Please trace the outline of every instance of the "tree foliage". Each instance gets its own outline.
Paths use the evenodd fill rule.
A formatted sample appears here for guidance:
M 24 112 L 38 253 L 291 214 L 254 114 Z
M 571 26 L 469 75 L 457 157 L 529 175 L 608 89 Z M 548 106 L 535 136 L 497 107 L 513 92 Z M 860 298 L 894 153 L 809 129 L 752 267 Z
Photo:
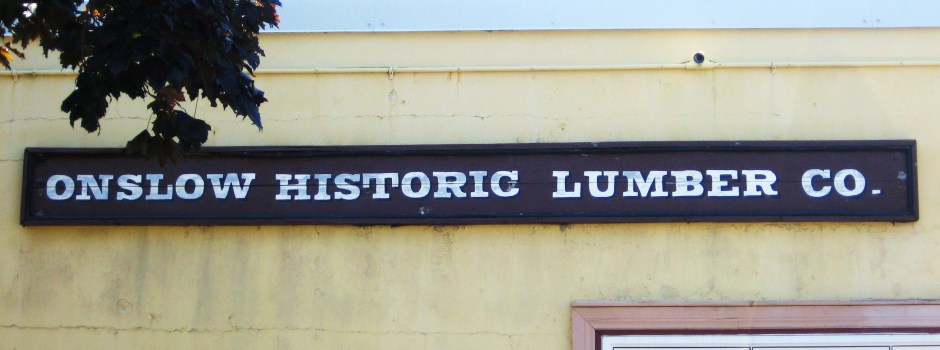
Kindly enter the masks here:
M 101 118 L 105 116 L 109 103 L 123 95 L 150 100 L 147 107 L 153 115 L 152 134 L 146 130 L 128 143 L 126 149 L 130 153 L 159 157 L 162 162 L 176 157 L 182 152 L 196 150 L 207 140 L 210 126 L 178 106 L 179 102 L 204 98 L 214 107 L 230 108 L 236 116 L 246 117 L 261 130 L 262 126 L 259 105 L 266 101 L 263 91 L 256 88 L 252 76 L 264 53 L 257 42 L 260 29 L 278 25 L 277 0 L 89 0 L 83 5 L 83 0 L 0 0 L 0 36 L 10 35 L 0 47 L 0 64 L 9 69 L 14 56 L 23 56 L 22 50 L 35 41 L 47 56 L 54 50 L 63 68 L 78 69 L 75 88 L 62 102 L 61 109 L 68 114 L 73 127 L 76 123 L 89 132 L 99 131 Z

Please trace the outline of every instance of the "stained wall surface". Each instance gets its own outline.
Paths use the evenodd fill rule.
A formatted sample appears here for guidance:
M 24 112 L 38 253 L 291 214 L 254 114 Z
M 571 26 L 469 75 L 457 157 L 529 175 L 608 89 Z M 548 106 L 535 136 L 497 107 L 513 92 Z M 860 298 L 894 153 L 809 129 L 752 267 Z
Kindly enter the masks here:
M 263 106 L 264 132 L 204 101 L 184 106 L 213 125 L 208 146 L 430 144 L 704 140 L 840 140 L 917 139 L 921 220 L 914 223 L 704 223 L 440 226 L 21 227 L 18 220 L 24 147 L 119 147 L 149 125 L 143 104 L 125 99 L 114 101 L 99 135 L 71 128 L 59 107 L 75 79 L 35 52 L 16 64 L 17 73 L 0 75 L 0 182 L 7 190 L 0 209 L 0 349 L 90 349 L 113 348 L 166 349 L 355 349 L 569 349 L 571 304 L 575 300 L 662 301 L 940 299 L 940 221 L 937 217 L 940 187 L 932 178 L 940 165 L 940 29 L 806 29 L 786 30 L 513 31 L 509 32 L 266 34 L 262 38 L 267 54 L 256 82 L 271 101 Z M 700 67 L 685 64 L 699 50 L 711 61 Z

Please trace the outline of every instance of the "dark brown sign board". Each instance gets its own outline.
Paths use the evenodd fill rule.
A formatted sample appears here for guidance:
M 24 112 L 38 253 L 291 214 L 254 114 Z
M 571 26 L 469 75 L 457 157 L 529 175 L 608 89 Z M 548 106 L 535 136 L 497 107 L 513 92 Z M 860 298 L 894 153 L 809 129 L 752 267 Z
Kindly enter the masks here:
M 676 142 L 310 147 L 209 148 L 162 167 L 156 161 L 126 156 L 118 149 L 70 149 L 28 148 L 25 152 L 21 223 L 25 225 L 144 225 L 379 224 L 402 225 L 449 224 L 749 221 L 915 221 L 918 217 L 915 147 L 914 140 L 880 140 L 876 141 Z

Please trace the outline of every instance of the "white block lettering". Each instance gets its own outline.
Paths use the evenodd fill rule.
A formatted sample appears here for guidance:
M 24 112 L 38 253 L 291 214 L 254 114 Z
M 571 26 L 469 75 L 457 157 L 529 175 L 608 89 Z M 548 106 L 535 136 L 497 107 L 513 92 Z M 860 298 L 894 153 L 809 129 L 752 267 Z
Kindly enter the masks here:
M 597 198 L 605 198 L 612 197 L 615 191 L 615 184 L 616 178 L 619 173 L 618 171 L 585 171 L 584 174 L 588 179 L 588 188 L 591 196 Z M 599 178 L 602 175 L 607 178 L 605 190 L 601 191 L 599 183 L 601 182 Z
M 387 181 L 391 187 L 399 187 L 398 173 L 366 173 L 362 175 L 363 188 L 369 188 L 371 182 L 375 181 L 375 191 L 373 194 L 372 198 L 377 199 L 389 199 L 390 195 L 387 191 L 386 185 Z
M 118 179 L 118 185 L 122 191 L 117 192 L 116 197 L 117 201 L 126 200 L 138 200 L 143 194 L 143 190 L 141 186 L 143 176 L 139 175 L 132 175 L 128 174 L 126 175 L 121 175 Z
M 51 200 L 67 200 L 73 195 L 75 186 L 72 178 L 65 175 L 54 175 L 49 177 L 46 184 L 46 196 Z M 60 183 L 63 185 L 63 189 L 61 193 L 57 190 Z
M 831 186 L 824 186 L 818 190 L 814 188 L 812 183 L 814 177 L 820 177 L 824 179 L 830 179 L 830 170 L 812 169 L 805 171 L 802 177 L 801 183 L 805 193 L 811 197 L 818 198 L 823 197 L 829 194 L 831 190 Z
M 185 200 L 192 200 L 200 198 L 203 195 L 205 183 L 202 177 L 196 174 L 182 174 L 177 179 L 175 184 L 176 188 L 176 196 Z M 187 182 L 193 182 L 192 192 L 187 191 Z
M 310 196 L 307 192 L 307 182 L 310 178 L 310 174 L 276 174 L 275 177 L 279 182 L 279 192 L 274 198 L 279 201 L 288 200 L 310 200 Z M 289 192 L 296 191 L 297 194 L 292 196 Z M 294 184 L 289 183 L 294 179 L 298 182 Z
M 836 173 L 834 180 L 834 186 L 838 194 L 847 197 L 852 197 L 860 195 L 864 191 L 866 184 L 865 178 L 857 169 L 843 169 Z M 852 177 L 854 184 L 854 189 L 848 189 L 845 181 L 847 177 Z
M 706 170 L 706 174 L 711 178 L 711 188 L 708 193 L 708 197 L 736 197 L 740 196 L 740 191 L 738 187 L 734 186 L 728 188 L 729 184 L 727 180 L 723 180 L 722 177 L 727 177 L 733 180 L 738 180 L 738 171 L 734 170 Z
M 743 196 L 760 196 L 764 195 L 775 196 L 779 193 L 773 188 L 777 179 L 776 175 L 772 171 L 766 170 L 740 170 L 746 180 L 746 189 Z
M 77 175 L 76 178 L 80 185 L 81 189 L 79 194 L 74 198 L 77 200 L 90 200 L 93 196 L 95 200 L 107 200 L 109 193 L 109 183 L 112 178 L 113 180 L 113 175 L 99 175 L 98 178 L 101 182 L 100 184 L 93 175 Z M 90 190 L 91 195 L 88 194 Z
M 360 195 L 360 188 L 352 183 L 360 182 L 361 174 L 351 174 L 343 173 L 336 176 L 335 181 L 338 190 L 334 194 L 334 199 L 347 200 L 356 200 Z
M 230 192 L 234 192 L 234 197 L 237 199 L 243 199 L 247 196 L 251 183 L 256 177 L 256 173 L 241 173 L 241 181 L 240 181 L 237 173 L 227 173 L 225 176 L 224 183 L 222 180 L 223 174 L 207 174 L 206 176 L 210 181 L 213 187 L 215 198 L 220 199 L 227 199 Z
M 485 198 L 489 196 L 489 193 L 484 190 L 484 179 L 487 174 L 487 171 L 470 171 L 469 174 L 473 179 L 474 188 L 472 193 L 470 193 L 470 197 L 475 198 Z
M 410 198 L 422 198 L 426 196 L 430 193 L 431 185 L 429 177 L 425 173 L 419 172 L 411 172 L 404 175 L 401 180 L 401 188 L 404 195 Z M 420 185 L 419 189 L 415 192 L 413 185 L 414 180 L 418 180 Z
M 569 175 L 569 171 L 553 171 L 552 175 L 556 178 L 556 189 L 551 196 L 554 198 L 581 198 L 581 183 L 577 182 L 573 183 L 573 189 L 570 191 L 567 190 L 567 182 L 566 180 Z
M 519 193 L 518 182 L 518 171 L 496 171 L 491 178 L 491 191 L 499 197 L 511 197 L 515 196 Z M 508 178 L 508 190 L 504 190 L 500 185 L 502 178 Z
M 328 183 L 331 177 L 331 174 L 314 174 L 314 177 L 317 184 L 317 190 L 313 198 L 314 200 L 319 201 L 326 201 L 332 199 L 328 191 Z
M 672 194 L 673 197 L 696 197 L 701 196 L 704 192 L 704 188 L 701 183 L 703 179 L 703 176 L 701 172 L 694 170 L 685 170 L 681 171 L 673 171 L 669 174 L 675 178 L 675 190 Z
M 463 198 L 467 196 L 465 192 L 461 189 L 466 182 L 466 175 L 461 172 L 433 172 L 432 174 L 437 178 L 438 186 L 437 191 L 434 192 L 434 198 L 450 198 L 454 197 L 459 198 Z
M 624 171 L 623 175 L 627 180 L 627 190 L 623 193 L 623 197 L 665 197 L 669 194 L 664 190 L 663 179 L 667 173 L 666 171 L 654 171 L 649 172 L 645 179 L 639 171 Z M 638 193 L 634 188 L 639 189 Z M 649 191 L 653 188 L 652 192 Z

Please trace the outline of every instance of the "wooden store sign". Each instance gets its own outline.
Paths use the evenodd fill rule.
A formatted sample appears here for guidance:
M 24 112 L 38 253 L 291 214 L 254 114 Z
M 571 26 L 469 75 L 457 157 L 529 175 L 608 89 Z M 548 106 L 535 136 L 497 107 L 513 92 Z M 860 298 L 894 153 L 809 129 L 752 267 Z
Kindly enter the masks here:
M 162 167 L 155 161 L 124 156 L 119 150 L 30 148 L 26 150 L 21 224 L 27 225 L 120 224 L 453 224 L 714 221 L 917 221 L 915 141 L 831 141 L 827 142 L 672 142 L 342 147 L 211 148 Z

